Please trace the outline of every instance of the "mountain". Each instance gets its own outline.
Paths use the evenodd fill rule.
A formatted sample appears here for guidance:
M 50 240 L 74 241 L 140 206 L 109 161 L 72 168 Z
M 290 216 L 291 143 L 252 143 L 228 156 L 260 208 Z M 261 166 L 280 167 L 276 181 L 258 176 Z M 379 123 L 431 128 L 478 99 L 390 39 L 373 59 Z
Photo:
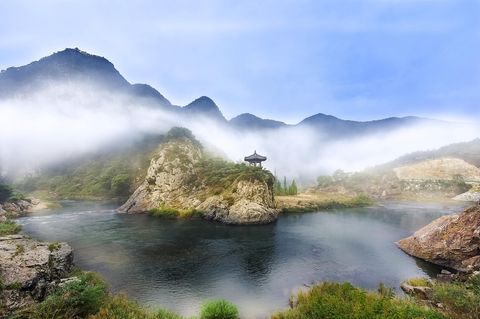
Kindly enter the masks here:
M 158 91 L 154 88 L 146 84 L 131 84 L 124 78 L 110 61 L 103 57 L 90 54 L 77 48 L 68 48 L 24 66 L 9 68 L 0 72 L 0 98 L 18 97 L 27 96 L 43 85 L 51 83 L 66 83 L 78 81 L 86 82 L 95 88 L 111 90 L 125 95 L 133 101 L 140 101 L 145 104 L 177 112 L 190 117 L 205 116 L 240 130 L 249 130 L 274 129 L 282 127 L 307 127 L 312 128 L 321 134 L 328 137 L 347 138 L 352 136 L 373 133 L 382 133 L 410 125 L 432 121 L 418 117 L 388 118 L 380 120 L 363 122 L 346 120 L 320 113 L 309 117 L 295 125 L 287 125 L 283 122 L 267 119 L 263 119 L 248 113 L 241 114 L 227 121 L 219 108 L 213 100 L 205 96 L 200 97 L 184 107 L 176 107 Z
M 11 67 L 0 72 L 0 98 L 17 97 L 27 96 L 34 91 L 49 83 L 65 83 L 81 81 L 95 87 L 114 91 L 132 96 L 132 98 L 140 98 L 145 99 L 161 107 L 171 108 L 171 103 L 153 88 L 145 84 L 137 84 L 131 85 L 119 72 L 110 61 L 103 57 L 93 55 L 75 48 L 75 49 L 68 48 L 26 65 L 18 67 Z
M 300 127 L 309 127 L 319 131 L 327 135 L 342 137 L 357 135 L 361 135 L 388 131 L 412 125 L 428 122 L 437 122 L 433 120 L 413 116 L 398 118 L 397 116 L 379 120 L 367 121 L 357 121 L 345 120 L 329 115 L 320 113 L 309 117 L 297 124 Z
M 249 113 L 244 113 L 230 119 L 229 123 L 235 128 L 240 129 L 252 129 L 256 130 L 263 129 L 274 129 L 287 126 L 284 122 L 268 119 L 263 119 Z
M 226 122 L 226 120 L 219 108 L 213 100 L 205 96 L 201 96 L 189 104 L 185 106 L 181 109 L 182 113 L 186 114 L 189 116 L 202 116 L 206 117 L 223 122 Z

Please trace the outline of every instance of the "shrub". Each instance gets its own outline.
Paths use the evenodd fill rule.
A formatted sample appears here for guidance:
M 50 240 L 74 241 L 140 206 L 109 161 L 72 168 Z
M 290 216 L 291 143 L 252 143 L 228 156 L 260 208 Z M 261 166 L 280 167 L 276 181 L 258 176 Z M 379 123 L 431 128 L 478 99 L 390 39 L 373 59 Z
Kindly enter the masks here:
M 115 175 L 111 180 L 111 189 L 112 195 L 120 197 L 127 197 L 130 193 L 130 188 L 132 183 L 131 180 L 131 176 L 127 174 L 118 174 L 120 175 Z
M 4 202 L 8 200 L 9 200 L 13 193 L 13 189 L 8 185 L 0 183 L 0 203 Z
M 0 222 L 0 236 L 2 236 L 14 234 L 18 233 L 21 229 L 21 226 L 17 224 L 13 221 L 8 220 L 4 222 Z
M 61 245 L 60 243 L 56 242 L 52 243 L 51 242 L 48 246 L 48 250 L 51 252 L 55 251 L 60 249 Z
M 239 318 L 238 310 L 235 305 L 225 300 L 215 300 L 217 301 L 212 301 L 204 303 L 201 308 L 200 319 L 235 319 Z
M 282 318 L 307 319 L 337 319 L 345 318 L 358 319 L 362 318 L 377 319 L 442 319 L 446 318 L 437 311 L 418 305 L 411 300 L 386 297 L 379 294 L 366 291 L 355 287 L 348 283 L 330 283 L 326 282 L 315 286 L 306 292 L 300 292 L 297 296 L 292 309 L 279 313 L 273 315 L 272 318 L 278 319 Z
M 106 300 L 108 295 L 106 285 L 100 277 L 94 273 L 89 272 L 80 275 L 79 280 L 71 282 L 59 287 L 34 309 L 34 311 L 26 318 L 39 319 L 53 319 L 76 318 L 84 318 L 90 315 L 97 313 L 100 309 L 102 305 Z

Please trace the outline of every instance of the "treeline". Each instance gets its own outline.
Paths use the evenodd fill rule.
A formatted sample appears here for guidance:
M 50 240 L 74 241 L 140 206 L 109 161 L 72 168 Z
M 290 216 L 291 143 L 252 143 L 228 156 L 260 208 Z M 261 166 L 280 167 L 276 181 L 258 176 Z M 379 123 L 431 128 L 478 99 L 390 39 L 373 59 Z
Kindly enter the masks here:
M 298 193 L 298 188 L 294 179 L 292 180 L 290 184 L 287 183 L 287 179 L 284 175 L 283 182 L 279 182 L 281 181 L 275 176 L 274 190 L 274 194 L 279 196 L 286 195 L 297 195 Z

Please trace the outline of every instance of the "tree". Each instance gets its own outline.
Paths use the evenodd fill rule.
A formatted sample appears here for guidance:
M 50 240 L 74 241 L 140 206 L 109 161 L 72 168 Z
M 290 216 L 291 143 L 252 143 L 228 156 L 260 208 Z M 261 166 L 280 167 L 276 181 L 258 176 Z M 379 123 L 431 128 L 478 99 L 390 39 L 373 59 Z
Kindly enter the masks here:
M 10 199 L 10 198 L 13 194 L 13 190 L 9 185 L 5 184 L 0 184 L 0 203 L 4 202 Z
M 283 187 L 283 193 L 286 194 L 288 189 L 287 186 L 287 181 L 286 176 L 284 176 Z
M 291 195 L 297 195 L 298 193 L 297 185 L 296 184 L 295 180 L 292 180 L 292 182 L 290 186 L 289 185 L 288 194 Z
M 125 174 L 121 174 L 114 176 L 111 181 L 111 190 L 112 192 L 115 196 L 124 197 L 128 196 L 130 192 L 131 179 L 129 175 Z

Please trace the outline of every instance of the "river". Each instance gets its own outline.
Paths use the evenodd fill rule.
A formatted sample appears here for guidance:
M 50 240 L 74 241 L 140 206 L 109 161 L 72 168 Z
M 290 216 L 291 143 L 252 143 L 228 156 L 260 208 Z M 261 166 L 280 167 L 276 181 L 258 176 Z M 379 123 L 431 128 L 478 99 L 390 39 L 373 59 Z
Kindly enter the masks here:
M 440 269 L 408 256 L 395 246 L 395 241 L 407 236 L 436 218 L 463 209 L 461 204 L 389 203 L 376 207 L 334 210 L 314 213 L 283 215 L 274 224 L 259 226 L 231 226 L 200 220 L 167 220 L 144 215 L 129 215 L 116 213 L 114 205 L 86 202 L 65 201 L 61 209 L 46 211 L 18 219 L 25 233 L 42 240 L 67 242 L 75 249 L 75 263 L 83 269 L 97 271 L 106 279 L 113 291 L 123 293 L 147 306 L 168 308 L 184 315 L 196 314 L 202 301 L 220 298 L 228 299 L 238 306 L 244 318 L 265 318 L 269 313 L 287 308 L 289 295 L 298 289 L 320 281 L 347 281 L 368 289 L 375 289 L 380 281 L 399 292 L 399 284 L 406 278 L 436 274 Z

